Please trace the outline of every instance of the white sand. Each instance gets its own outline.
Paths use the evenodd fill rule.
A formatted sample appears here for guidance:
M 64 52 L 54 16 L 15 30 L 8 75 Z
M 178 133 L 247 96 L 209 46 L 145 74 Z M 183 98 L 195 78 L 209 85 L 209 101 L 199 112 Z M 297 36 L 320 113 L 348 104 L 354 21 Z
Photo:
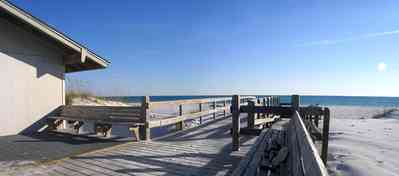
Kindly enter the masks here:
M 357 107 L 341 106 L 330 107 L 332 114 L 330 130 L 329 161 L 328 166 L 333 175 L 373 176 L 395 176 L 399 175 L 399 112 L 395 112 L 387 117 L 376 119 L 370 118 L 375 114 L 383 112 L 384 108 Z
M 85 98 L 74 98 L 72 101 L 72 105 L 83 106 L 134 106 L 123 102 L 117 101 L 105 100 L 93 97 L 89 97 Z

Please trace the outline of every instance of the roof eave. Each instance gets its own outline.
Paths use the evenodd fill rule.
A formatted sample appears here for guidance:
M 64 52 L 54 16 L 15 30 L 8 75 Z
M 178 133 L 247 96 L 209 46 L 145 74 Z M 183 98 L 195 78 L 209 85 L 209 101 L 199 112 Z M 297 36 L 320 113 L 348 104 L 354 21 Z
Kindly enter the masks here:
M 50 26 L 44 22 L 38 19 L 27 12 L 17 7 L 11 3 L 5 0 L 0 0 L 0 9 L 4 10 L 8 13 L 34 28 L 42 33 L 43 33 L 64 46 L 73 50 L 77 53 L 83 58 L 79 69 L 71 69 L 70 73 L 71 72 L 98 69 L 105 68 L 109 66 L 110 62 L 96 54 L 92 52 L 82 45 L 78 43 L 73 40 Z M 67 69 L 68 71 L 68 65 L 66 65 Z M 87 61 L 89 64 L 85 64 Z M 87 67 L 86 65 L 91 65 Z

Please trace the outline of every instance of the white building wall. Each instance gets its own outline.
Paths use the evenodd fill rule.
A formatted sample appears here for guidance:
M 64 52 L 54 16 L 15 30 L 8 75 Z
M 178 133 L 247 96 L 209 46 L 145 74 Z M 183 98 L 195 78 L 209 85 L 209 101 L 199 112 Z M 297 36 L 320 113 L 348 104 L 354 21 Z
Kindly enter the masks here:
M 0 136 L 17 134 L 37 130 L 40 125 L 40 120 L 56 108 L 64 103 L 64 74 L 65 68 L 62 63 L 62 55 L 61 50 L 28 31 L 8 22 L 4 19 L 0 18 L 0 123 Z

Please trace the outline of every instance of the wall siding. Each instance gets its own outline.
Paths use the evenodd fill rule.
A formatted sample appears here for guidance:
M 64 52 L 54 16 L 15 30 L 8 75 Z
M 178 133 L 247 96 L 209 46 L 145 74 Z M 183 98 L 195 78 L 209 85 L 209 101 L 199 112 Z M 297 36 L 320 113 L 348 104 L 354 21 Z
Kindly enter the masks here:
M 18 134 L 22 132 L 29 132 L 37 130 L 38 125 L 37 122 L 53 110 L 64 103 L 64 74 L 65 68 L 62 62 L 62 52 L 54 46 L 52 46 L 46 41 L 35 36 L 30 32 L 8 22 L 6 19 L 0 18 L 0 64 L 1 68 L 0 77 L 0 121 L 0 136 Z

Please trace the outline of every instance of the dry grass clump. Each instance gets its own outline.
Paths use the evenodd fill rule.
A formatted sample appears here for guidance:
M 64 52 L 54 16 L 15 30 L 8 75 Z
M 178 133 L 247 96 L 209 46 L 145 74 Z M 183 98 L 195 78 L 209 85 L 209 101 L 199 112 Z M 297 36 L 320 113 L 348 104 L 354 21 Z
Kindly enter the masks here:
M 97 96 L 91 91 L 91 87 L 89 82 L 84 80 L 73 78 L 66 78 L 66 88 L 65 101 L 66 105 L 72 105 L 75 98 L 76 99 L 92 99 L 96 101 L 99 101 L 103 99 L 103 98 Z
M 74 99 L 78 98 L 87 99 L 91 97 L 97 97 L 92 93 L 83 91 L 71 90 L 67 92 L 66 93 L 65 101 L 66 105 L 72 105 Z

